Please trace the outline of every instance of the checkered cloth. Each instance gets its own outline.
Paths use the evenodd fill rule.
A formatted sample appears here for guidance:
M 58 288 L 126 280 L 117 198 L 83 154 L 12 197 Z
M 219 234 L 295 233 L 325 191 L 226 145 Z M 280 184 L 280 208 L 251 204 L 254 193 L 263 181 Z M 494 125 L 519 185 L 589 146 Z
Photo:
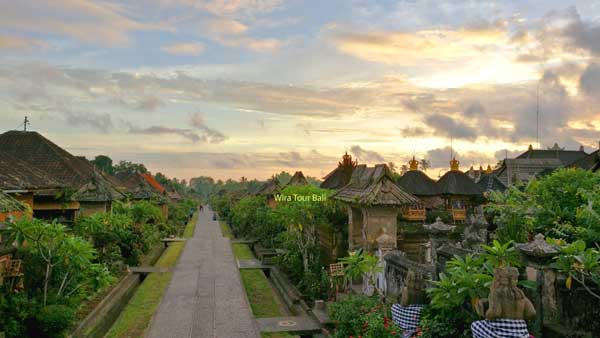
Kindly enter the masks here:
M 403 338 L 409 338 L 414 336 L 419 325 L 420 317 L 421 312 L 423 308 L 423 305 L 415 305 L 403 306 L 399 304 L 393 304 L 391 308 L 392 314 L 392 321 L 400 327 L 403 331 Z
M 489 321 L 487 320 L 472 322 L 471 327 L 473 338 L 530 338 L 525 320 L 503 319 Z

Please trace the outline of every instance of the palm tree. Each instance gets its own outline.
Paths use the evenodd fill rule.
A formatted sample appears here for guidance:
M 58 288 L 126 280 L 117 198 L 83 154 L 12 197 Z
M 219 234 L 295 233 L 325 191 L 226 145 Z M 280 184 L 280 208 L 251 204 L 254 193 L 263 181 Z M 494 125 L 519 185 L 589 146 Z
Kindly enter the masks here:
M 422 171 L 427 171 L 431 166 L 430 162 L 426 159 L 422 159 L 419 161 L 419 165 Z

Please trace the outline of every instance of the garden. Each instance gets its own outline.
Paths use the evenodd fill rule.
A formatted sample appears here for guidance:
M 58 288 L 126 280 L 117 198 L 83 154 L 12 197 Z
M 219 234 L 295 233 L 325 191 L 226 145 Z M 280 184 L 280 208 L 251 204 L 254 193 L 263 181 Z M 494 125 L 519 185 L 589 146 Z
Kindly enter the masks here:
M 0 324 L 7 337 L 65 337 L 77 321 L 82 319 L 125 274 L 125 266 L 140 266 L 151 250 L 161 246 L 159 238 L 182 234 L 189 219 L 191 209 L 196 208 L 196 201 L 184 200 L 172 206 L 168 219 L 164 219 L 159 207 L 151 201 L 126 202 L 114 202 L 112 212 L 103 212 L 80 218 L 69 227 L 59 223 L 23 218 L 3 229 L 3 237 L 16 245 L 15 259 L 21 259 L 24 272 L 21 286 L 11 289 L 5 284 L 0 292 Z

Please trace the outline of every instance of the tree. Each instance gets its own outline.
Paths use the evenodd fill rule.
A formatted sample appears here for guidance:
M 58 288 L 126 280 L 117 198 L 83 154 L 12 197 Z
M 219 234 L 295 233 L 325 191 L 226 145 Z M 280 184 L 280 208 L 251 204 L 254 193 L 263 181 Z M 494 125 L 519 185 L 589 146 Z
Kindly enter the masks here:
M 344 185 L 347 184 L 350 180 L 354 170 L 355 169 L 357 165 L 357 161 L 352 159 L 352 156 L 350 155 L 346 152 L 343 156 L 341 162 L 338 162 L 338 167 L 341 171 L 343 175 L 343 180 Z
M 90 162 L 93 164 L 100 170 L 104 172 L 109 174 L 113 174 L 114 170 L 113 169 L 113 162 L 111 158 L 105 155 L 98 155 Z
M 148 171 L 146 167 L 142 164 L 134 163 L 127 161 L 122 160 L 116 165 L 113 168 L 115 174 L 123 172 L 134 173 L 147 173 Z
M 291 180 L 292 176 L 291 174 L 285 171 L 283 171 L 278 174 L 276 174 L 276 177 L 280 186 L 284 186 L 285 185 Z

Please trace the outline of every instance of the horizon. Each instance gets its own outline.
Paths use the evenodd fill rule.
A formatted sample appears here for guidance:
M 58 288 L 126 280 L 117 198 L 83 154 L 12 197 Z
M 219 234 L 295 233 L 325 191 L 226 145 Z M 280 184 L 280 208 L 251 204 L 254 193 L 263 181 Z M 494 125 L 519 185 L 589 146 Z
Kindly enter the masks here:
M 22 0 L 0 14 L 0 100 L 3 104 L 0 123 L 6 131 L 21 125 L 26 115 L 32 121 L 29 130 L 37 131 L 73 154 L 90 158 L 98 155 L 145 164 L 148 170 L 187 180 L 193 177 L 268 179 L 273 173 L 299 171 L 319 179 L 332 171 L 346 151 L 362 164 L 393 163 L 399 168 L 413 156 L 430 160 L 429 176 L 436 179 L 454 154 L 464 172 L 471 166 L 483 168 L 526 151 L 529 145 L 543 150 L 557 143 L 568 150 L 578 150 L 582 144 L 588 153 L 599 149 L 600 129 L 600 5 L 584 1 L 530 1 L 488 2 L 436 1 L 398 2 L 333 1 L 313 6 L 297 1 L 266 0 L 225 2 L 221 1 L 151 0 L 143 6 L 130 2 L 98 1 L 73 2 L 60 0 L 51 5 Z

